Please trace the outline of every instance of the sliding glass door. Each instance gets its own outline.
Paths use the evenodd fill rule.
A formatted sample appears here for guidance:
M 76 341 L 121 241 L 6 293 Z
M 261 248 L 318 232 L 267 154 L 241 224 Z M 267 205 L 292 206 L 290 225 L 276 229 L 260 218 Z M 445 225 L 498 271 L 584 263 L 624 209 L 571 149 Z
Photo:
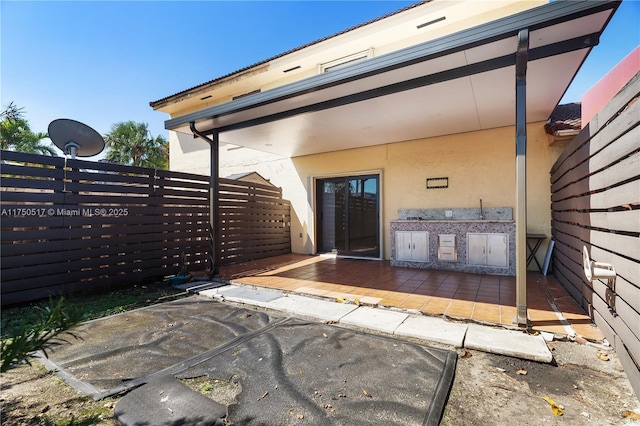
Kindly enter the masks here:
M 318 251 L 322 253 L 336 253 L 340 255 L 359 257 L 380 257 L 379 212 L 379 175 L 366 175 L 321 179 L 316 180 L 317 229 Z

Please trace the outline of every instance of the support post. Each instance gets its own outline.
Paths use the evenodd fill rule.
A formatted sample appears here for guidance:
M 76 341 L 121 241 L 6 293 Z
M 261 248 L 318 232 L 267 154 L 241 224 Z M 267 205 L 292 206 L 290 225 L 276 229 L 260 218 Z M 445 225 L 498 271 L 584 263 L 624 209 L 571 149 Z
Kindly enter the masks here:
M 212 139 L 210 139 L 204 134 L 198 131 L 195 127 L 195 122 L 190 122 L 190 130 L 194 133 L 194 137 L 199 137 L 209 143 L 210 147 L 210 168 L 209 191 L 209 269 L 208 274 L 211 279 L 219 274 L 220 255 L 221 251 L 220 232 L 219 213 L 219 133 L 215 131 L 212 135 Z
M 527 134 L 526 109 L 526 76 L 529 46 L 529 29 L 521 29 L 518 34 L 518 43 L 516 55 L 516 103 L 516 199 L 515 213 L 516 223 L 516 294 L 517 324 L 524 327 L 528 326 L 527 309 L 527 285 L 526 244 L 527 220 L 526 161 Z

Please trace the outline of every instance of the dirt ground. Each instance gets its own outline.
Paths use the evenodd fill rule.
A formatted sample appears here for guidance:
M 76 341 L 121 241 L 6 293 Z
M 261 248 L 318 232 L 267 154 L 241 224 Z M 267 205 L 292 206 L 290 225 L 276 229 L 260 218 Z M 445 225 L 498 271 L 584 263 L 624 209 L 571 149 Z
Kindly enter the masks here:
M 598 347 L 570 342 L 550 342 L 550 347 L 557 365 L 545 364 L 475 351 L 460 350 L 454 383 L 441 424 L 445 426 L 488 425 L 622 425 L 640 425 L 640 402 L 635 395 L 614 352 Z M 547 397 L 563 411 L 561 416 L 555 415 L 551 403 L 542 398 Z
M 551 342 L 550 346 L 557 365 L 549 365 L 475 351 L 457 350 L 459 355 L 454 382 L 442 421 L 443 426 L 488 425 L 589 425 L 640 425 L 640 403 L 634 394 L 614 352 L 606 348 L 572 342 Z M 22 366 L 0 376 L 1 425 L 5 426 L 24 425 L 115 425 L 120 424 L 112 417 L 118 398 L 113 398 L 97 401 L 78 393 L 53 374 L 48 372 L 36 362 L 33 366 Z M 230 384 L 202 378 L 186 384 L 223 404 L 229 404 L 220 388 Z M 551 403 L 542 398 L 547 397 L 563 411 L 562 417 L 555 415 Z

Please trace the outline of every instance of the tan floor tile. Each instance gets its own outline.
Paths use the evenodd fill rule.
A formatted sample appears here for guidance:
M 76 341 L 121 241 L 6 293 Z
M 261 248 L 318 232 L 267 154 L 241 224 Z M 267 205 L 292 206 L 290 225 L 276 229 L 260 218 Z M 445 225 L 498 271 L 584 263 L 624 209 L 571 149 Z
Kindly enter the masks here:
M 516 319 L 517 314 L 517 310 L 516 310 L 515 306 L 502 306 L 501 304 L 500 309 L 500 323 L 506 325 L 513 325 L 513 321 L 515 317 Z
M 475 303 L 466 301 L 452 300 L 452 301 L 448 308 L 444 314 L 451 317 L 470 319 L 472 316 L 474 309 Z
M 471 319 L 472 315 L 472 310 L 462 309 L 452 309 L 450 306 L 443 314 L 448 317 L 457 319 L 461 319 L 466 320 Z
M 398 306 L 405 309 L 412 309 L 419 310 L 423 307 L 426 302 L 421 301 L 411 300 L 409 297 Z
M 407 299 L 407 301 L 411 301 L 421 303 L 425 303 L 431 299 L 431 296 L 420 295 L 412 294 Z
M 564 335 L 568 334 L 568 329 L 564 326 L 560 324 L 546 324 L 538 325 L 534 323 L 531 326 L 532 329 L 538 331 L 542 331 L 555 334 Z
M 496 304 L 482 303 L 476 303 L 473 313 L 471 318 L 478 321 L 500 324 L 500 306 Z
M 323 297 L 331 291 L 349 300 L 370 298 L 374 301 L 384 301 L 388 305 L 420 310 L 428 314 L 441 315 L 446 313 L 462 317 L 468 314 L 475 320 L 511 325 L 516 315 L 515 301 L 516 289 L 514 277 L 468 274 L 456 272 L 391 267 L 388 261 L 372 262 L 354 262 L 344 259 L 292 254 L 221 267 L 221 275 L 224 279 L 253 286 L 293 291 Z M 602 333 L 579 305 L 553 276 L 544 277 L 540 274 L 531 272 L 527 276 L 528 316 L 536 327 L 564 334 L 565 330 L 547 299 L 547 295 L 553 299 L 563 315 L 573 326 L 577 333 L 593 340 L 602 340 Z M 463 303 L 472 304 L 475 300 L 475 307 L 471 308 Z
M 549 311 L 534 309 L 528 309 L 528 315 L 531 321 L 560 321 L 555 311 Z
M 389 295 L 391 292 L 384 290 L 373 290 L 370 292 L 365 294 L 366 296 L 371 297 L 381 298 L 381 299 Z
M 571 324 L 576 333 L 581 336 L 588 340 L 597 341 L 602 341 L 605 337 L 601 330 L 596 327 L 595 325 L 591 324 Z
M 319 289 L 311 287 L 298 287 L 295 291 L 295 292 L 305 294 L 309 294 L 319 296 L 323 296 L 330 292 L 327 290 Z
M 421 310 L 428 313 L 433 314 L 441 315 L 445 313 L 451 303 L 451 299 L 445 299 L 436 297 L 432 297 L 429 301 L 425 303 Z
M 404 295 L 400 296 L 396 295 L 389 295 L 391 296 L 384 297 L 381 301 L 380 303 L 384 305 L 391 306 L 400 306 L 400 305 L 403 301 L 407 299 L 408 295 Z

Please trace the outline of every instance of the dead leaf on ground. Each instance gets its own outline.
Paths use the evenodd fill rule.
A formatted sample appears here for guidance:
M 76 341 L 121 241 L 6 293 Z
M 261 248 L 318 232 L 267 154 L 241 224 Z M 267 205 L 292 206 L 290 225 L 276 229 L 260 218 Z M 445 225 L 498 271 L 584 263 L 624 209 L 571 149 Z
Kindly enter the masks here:
M 341 298 L 342 297 L 338 297 L 334 300 L 338 303 L 346 303 L 345 299 Z
M 465 349 L 463 356 L 462 354 L 461 358 L 470 358 L 472 355 L 470 351 L 466 350 Z
M 527 375 L 528 371 L 523 368 L 519 368 L 521 369 L 517 370 L 516 374 L 519 375 Z
M 598 358 L 603 361 L 609 361 L 609 357 L 608 353 L 601 350 L 599 350 L 596 355 L 597 355 Z
M 360 300 L 360 299 L 358 296 L 356 299 L 355 297 L 354 303 L 358 306 L 360 306 L 361 305 Z
M 546 396 L 541 397 L 541 398 L 550 404 L 554 415 L 558 416 L 562 416 L 564 413 L 562 409 L 550 398 Z
M 366 390 L 363 390 L 362 393 L 365 397 L 371 398 L 372 397 L 371 393 Z
M 633 411 L 630 411 L 626 410 L 628 411 L 623 411 L 621 414 L 622 417 L 625 418 L 636 421 L 640 421 L 640 414 L 637 413 Z

